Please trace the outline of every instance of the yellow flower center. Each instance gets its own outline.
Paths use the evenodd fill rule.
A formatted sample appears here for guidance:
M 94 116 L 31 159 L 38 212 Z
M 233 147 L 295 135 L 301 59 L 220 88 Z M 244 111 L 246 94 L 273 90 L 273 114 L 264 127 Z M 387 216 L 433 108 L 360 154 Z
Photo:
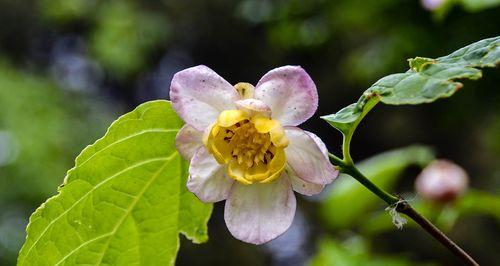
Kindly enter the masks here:
M 278 178 L 285 167 L 286 161 L 284 149 L 288 144 L 288 140 L 280 123 L 261 114 L 247 110 L 228 110 L 222 112 L 219 116 L 217 121 L 205 138 L 205 144 L 208 150 L 220 164 L 228 164 L 228 175 L 232 178 L 244 184 L 250 184 L 257 182 L 263 183 L 270 182 Z

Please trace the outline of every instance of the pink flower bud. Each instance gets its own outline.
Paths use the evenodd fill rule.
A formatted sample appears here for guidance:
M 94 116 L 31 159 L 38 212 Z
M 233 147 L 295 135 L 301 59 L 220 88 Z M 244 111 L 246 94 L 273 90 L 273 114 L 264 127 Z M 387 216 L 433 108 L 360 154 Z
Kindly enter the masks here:
M 421 3 L 424 8 L 431 11 L 434 10 L 438 9 L 445 1 L 443 0 L 421 0 Z
M 443 202 L 453 201 L 455 199 L 465 191 L 468 185 L 468 176 L 464 169 L 452 162 L 447 160 L 436 160 L 430 164 L 420 173 L 415 182 L 415 186 L 417 193 L 421 195 L 423 198 L 434 201 Z

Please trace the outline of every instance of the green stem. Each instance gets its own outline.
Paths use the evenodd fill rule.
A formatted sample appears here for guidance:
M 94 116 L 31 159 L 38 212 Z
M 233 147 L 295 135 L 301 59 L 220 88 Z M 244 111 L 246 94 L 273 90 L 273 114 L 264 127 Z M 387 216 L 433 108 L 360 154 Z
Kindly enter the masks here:
M 387 192 L 380 188 L 372 182 L 365 176 L 353 165 L 348 164 L 343 166 L 343 172 L 353 177 L 354 178 L 373 193 L 383 200 L 389 205 L 391 205 L 396 204 L 399 200 L 399 198 Z
M 342 150 L 343 154 L 343 158 L 344 158 L 343 162 L 350 165 L 354 165 L 354 163 L 350 154 L 350 147 L 351 141 L 353 134 L 354 130 L 352 130 L 346 136 L 345 134 L 343 138 L 343 142 L 342 146 L 343 148 Z
M 335 155 L 331 153 L 328 153 L 329 157 L 335 166 L 342 167 L 343 167 L 344 163 L 344 161 Z
M 426 231 L 444 246 L 469 265 L 480 265 L 468 254 L 442 232 L 428 220 L 420 214 L 404 199 L 400 197 L 397 197 L 383 190 L 373 183 L 356 168 L 351 159 L 343 160 L 329 152 L 329 157 L 338 168 L 340 172 L 350 175 L 377 196 L 386 202 L 389 206 L 395 206 L 396 210 L 397 211 L 404 214 L 409 217 Z M 348 150 L 344 149 L 344 156 L 349 154 Z

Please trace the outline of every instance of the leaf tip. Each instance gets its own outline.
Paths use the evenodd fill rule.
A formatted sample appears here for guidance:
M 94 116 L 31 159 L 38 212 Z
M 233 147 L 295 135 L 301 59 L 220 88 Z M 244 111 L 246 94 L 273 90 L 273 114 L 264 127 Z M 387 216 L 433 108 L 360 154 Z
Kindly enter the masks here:
M 328 121 L 328 119 L 332 116 L 334 115 L 332 114 L 328 114 L 330 115 L 323 115 L 319 117 L 322 119 Z

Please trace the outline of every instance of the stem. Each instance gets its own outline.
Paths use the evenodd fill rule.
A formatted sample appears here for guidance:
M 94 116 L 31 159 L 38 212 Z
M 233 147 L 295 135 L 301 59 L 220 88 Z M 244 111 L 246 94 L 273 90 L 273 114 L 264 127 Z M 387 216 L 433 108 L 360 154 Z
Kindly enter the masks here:
M 396 211 L 404 214 L 409 217 L 443 245 L 468 265 L 479 265 L 476 261 L 428 220 L 417 212 L 406 200 L 401 197 L 397 197 L 385 191 L 374 184 L 355 167 L 353 163 L 339 158 L 333 154 L 329 154 L 329 156 L 334 163 L 338 167 L 340 171 L 351 176 L 377 196 L 383 200 L 389 205 L 396 205 Z
M 350 154 L 350 145 L 354 130 L 351 131 L 346 134 L 348 135 L 344 135 L 343 139 L 342 150 L 344 160 L 343 160 L 346 164 L 353 165 L 354 165 L 354 163 Z
M 401 198 L 400 203 L 397 204 L 396 210 L 401 213 L 405 214 L 418 224 L 449 250 L 462 260 L 469 265 L 479 265 L 470 255 L 461 248 L 449 238 L 434 225 L 428 220 L 420 214 L 405 200 Z
M 392 205 L 397 203 L 400 199 L 397 197 L 383 190 L 373 183 L 367 178 L 353 165 L 346 165 L 343 167 L 343 172 L 347 174 L 348 174 L 354 178 L 373 193 L 383 200 L 389 205 Z
M 343 160 L 331 153 L 328 154 L 331 161 L 333 161 L 333 163 L 334 165 L 340 167 L 338 168 L 344 167 L 342 166 L 346 163 Z

